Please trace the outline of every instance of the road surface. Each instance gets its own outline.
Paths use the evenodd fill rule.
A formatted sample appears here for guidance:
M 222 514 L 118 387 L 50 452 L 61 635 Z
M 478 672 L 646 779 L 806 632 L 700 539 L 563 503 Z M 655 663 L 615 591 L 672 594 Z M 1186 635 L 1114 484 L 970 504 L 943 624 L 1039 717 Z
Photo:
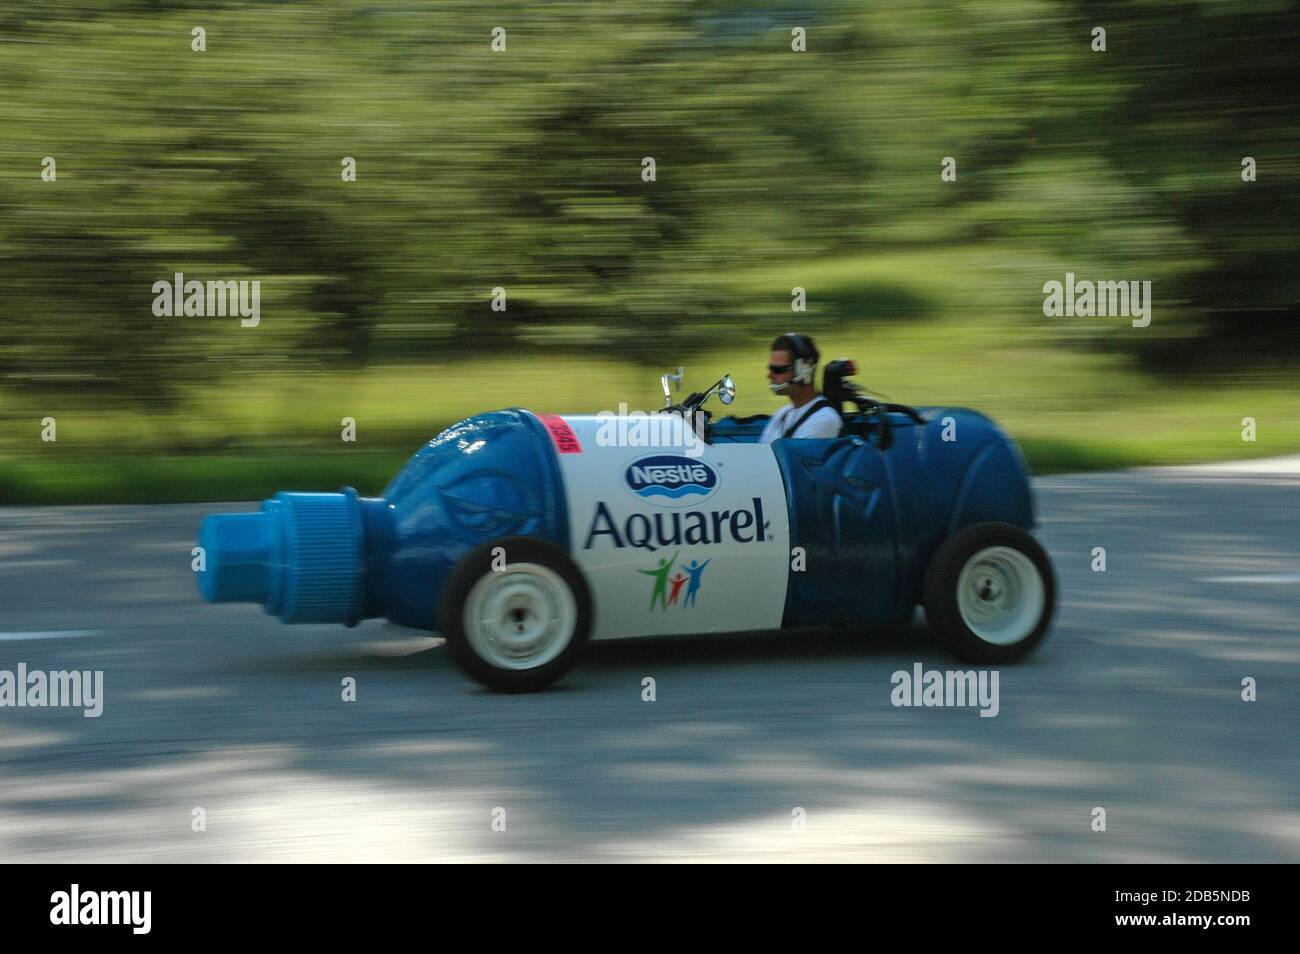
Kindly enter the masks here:
M 189 573 L 189 553 L 201 514 L 240 506 L 0 508 L 0 670 L 103 670 L 103 712 L 94 719 L 73 708 L 0 708 L 0 861 L 832 860 L 883 861 L 1300 861 L 1300 459 L 1241 465 L 1054 477 L 1036 481 L 1043 539 L 1058 570 L 1062 598 L 1054 631 L 1029 663 L 1000 669 L 999 714 L 983 719 L 974 708 L 895 708 L 890 677 L 897 670 L 963 668 L 933 647 L 919 625 L 871 633 L 828 632 L 598 644 L 554 692 L 514 697 L 488 694 L 453 669 L 438 641 L 367 624 L 357 627 L 285 627 L 249 605 L 203 605 Z M 343 678 L 356 679 L 357 701 L 342 701 Z M 642 701 L 643 678 L 656 679 L 656 701 Z M 1106 571 L 1093 571 L 1094 547 L 1105 547 Z M 1256 680 L 1257 701 L 1242 701 L 1246 678 Z M 1105 831 L 1093 830 L 1097 807 L 1105 809 Z

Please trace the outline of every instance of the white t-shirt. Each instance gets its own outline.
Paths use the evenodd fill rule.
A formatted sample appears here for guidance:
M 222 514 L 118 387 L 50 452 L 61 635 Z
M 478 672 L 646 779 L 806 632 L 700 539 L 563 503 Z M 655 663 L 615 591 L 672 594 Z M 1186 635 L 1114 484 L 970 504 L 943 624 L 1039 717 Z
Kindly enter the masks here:
M 824 406 L 809 416 L 790 437 L 795 438 L 833 438 L 839 436 L 842 426 L 842 420 L 833 407 Z M 760 443 L 769 443 L 785 436 L 785 430 L 808 411 L 809 404 L 795 409 L 794 405 L 787 404 L 771 416 L 760 438 Z M 822 399 L 820 395 L 813 401 Z

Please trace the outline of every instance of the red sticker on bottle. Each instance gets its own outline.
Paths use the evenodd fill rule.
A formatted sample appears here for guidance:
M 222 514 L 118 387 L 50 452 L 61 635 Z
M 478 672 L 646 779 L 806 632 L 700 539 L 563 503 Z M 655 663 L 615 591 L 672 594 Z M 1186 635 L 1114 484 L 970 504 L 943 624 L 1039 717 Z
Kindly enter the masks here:
M 578 440 L 569 424 L 560 415 L 550 415 L 538 414 L 538 418 L 542 421 L 548 430 L 559 453 L 566 454 L 583 452 Z

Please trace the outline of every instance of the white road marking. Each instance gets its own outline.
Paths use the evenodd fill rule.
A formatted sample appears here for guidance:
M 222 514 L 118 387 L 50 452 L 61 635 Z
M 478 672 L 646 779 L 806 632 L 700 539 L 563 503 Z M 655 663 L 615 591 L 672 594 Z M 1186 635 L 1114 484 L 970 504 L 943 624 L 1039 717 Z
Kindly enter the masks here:
M 1256 575 L 1248 575 L 1202 578 L 1201 582 L 1224 583 L 1271 584 L 1300 584 L 1300 574 L 1260 574 Z
M 1159 466 L 1136 468 L 1137 470 L 1161 472 L 1172 472 L 1176 471 L 1210 473 L 1281 474 L 1300 474 L 1300 455 L 1288 455 L 1283 457 L 1262 458 L 1189 465 Z
M 1 632 L 0 633 L 0 642 L 19 641 L 27 641 L 51 639 L 89 637 L 99 635 L 101 631 L 95 630 L 66 630 L 62 631 Z

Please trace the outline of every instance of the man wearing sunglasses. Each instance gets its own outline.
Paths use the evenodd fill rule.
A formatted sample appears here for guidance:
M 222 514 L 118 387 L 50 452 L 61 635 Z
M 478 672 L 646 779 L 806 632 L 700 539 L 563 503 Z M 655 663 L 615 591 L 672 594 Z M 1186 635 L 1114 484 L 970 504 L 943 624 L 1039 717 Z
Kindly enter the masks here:
M 783 438 L 833 438 L 839 435 L 843 423 L 836 408 L 817 391 L 815 381 L 819 352 L 811 338 L 797 333 L 779 335 L 773 342 L 768 372 L 769 385 L 773 392 L 788 397 L 791 403 L 777 411 L 769 420 L 760 439 L 763 444 Z

